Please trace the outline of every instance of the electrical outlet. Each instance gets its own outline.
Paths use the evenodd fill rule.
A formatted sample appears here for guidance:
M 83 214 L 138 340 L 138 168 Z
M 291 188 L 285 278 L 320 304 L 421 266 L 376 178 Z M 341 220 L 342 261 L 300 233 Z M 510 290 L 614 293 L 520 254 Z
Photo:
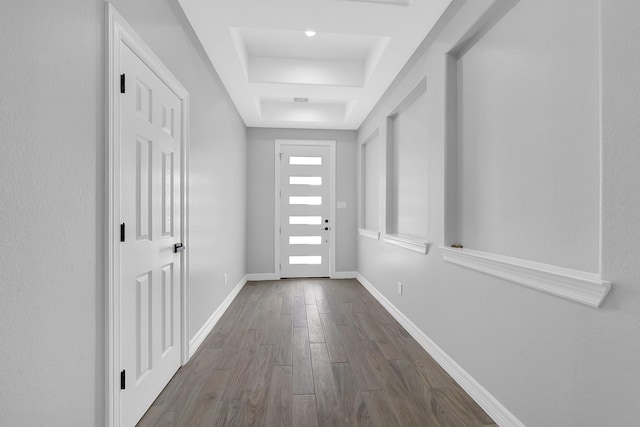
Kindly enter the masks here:
M 225 273 L 223 276 L 223 284 L 226 286 L 228 283 L 228 275 Z
M 401 282 L 397 282 L 397 293 L 400 295 L 404 294 L 403 293 L 403 286 Z

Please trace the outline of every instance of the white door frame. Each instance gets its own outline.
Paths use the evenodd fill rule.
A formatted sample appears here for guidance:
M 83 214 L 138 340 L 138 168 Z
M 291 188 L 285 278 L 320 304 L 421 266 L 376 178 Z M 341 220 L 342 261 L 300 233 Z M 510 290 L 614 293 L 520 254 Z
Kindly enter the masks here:
M 106 247 L 106 383 L 106 426 L 111 427 L 118 427 L 120 423 L 120 385 L 119 381 L 120 361 L 120 319 L 119 315 L 120 285 L 120 233 L 119 229 L 120 217 L 120 104 L 118 99 L 120 83 L 120 47 L 123 42 L 154 72 L 181 101 L 181 143 L 182 150 L 181 185 L 182 203 L 181 210 L 182 226 L 178 232 L 180 241 L 189 247 L 188 208 L 188 119 L 189 95 L 187 91 L 111 4 L 106 2 L 107 33 L 107 80 L 106 85 L 107 111 L 106 141 L 107 145 L 106 168 L 107 212 Z M 189 358 L 188 333 L 188 288 L 189 250 L 181 252 L 182 260 L 182 273 L 180 278 L 181 300 L 180 314 L 181 324 L 181 365 L 185 364 Z
M 277 280 L 282 278 L 280 265 L 281 263 L 281 254 L 280 247 L 281 243 L 280 226 L 280 215 L 281 211 L 280 206 L 280 169 L 281 165 L 280 160 L 281 146 L 286 145 L 329 146 L 330 150 L 330 193 L 329 208 L 332 224 L 329 231 L 329 273 L 331 278 L 335 278 L 335 250 L 336 208 L 336 140 L 300 140 L 276 139 L 274 146 L 275 178 L 275 225 L 274 229 L 275 233 L 275 253 L 274 275 Z

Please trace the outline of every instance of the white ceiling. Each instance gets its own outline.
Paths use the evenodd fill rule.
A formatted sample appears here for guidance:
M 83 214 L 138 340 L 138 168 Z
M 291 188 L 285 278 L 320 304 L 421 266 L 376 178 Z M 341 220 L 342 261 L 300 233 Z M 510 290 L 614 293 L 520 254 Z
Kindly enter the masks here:
M 452 0 L 178 0 L 247 126 L 328 129 L 357 129 Z M 304 34 L 304 30 L 314 30 L 317 34 L 311 39 Z M 293 98 L 307 98 L 308 102 L 295 102 Z

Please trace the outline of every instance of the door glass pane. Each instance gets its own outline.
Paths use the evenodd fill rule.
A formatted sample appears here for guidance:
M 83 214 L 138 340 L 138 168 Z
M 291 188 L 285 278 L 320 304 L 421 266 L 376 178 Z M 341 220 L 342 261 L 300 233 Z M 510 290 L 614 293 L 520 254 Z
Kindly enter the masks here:
M 297 157 L 291 156 L 289 159 L 289 164 L 292 165 L 322 165 L 322 157 Z
M 322 196 L 289 196 L 289 205 L 322 205 Z
M 322 243 L 322 239 L 321 236 L 289 236 L 289 244 L 293 245 L 297 244 L 308 245 L 318 245 Z
M 321 223 L 321 217 L 319 216 L 289 216 L 289 224 L 292 225 L 320 225 Z
M 299 265 L 303 264 L 308 265 L 320 265 L 322 262 L 322 256 L 289 256 L 289 264 L 294 265 Z
M 292 185 L 307 185 L 318 186 L 322 185 L 322 177 L 306 177 L 294 176 L 290 176 L 289 179 L 289 184 Z

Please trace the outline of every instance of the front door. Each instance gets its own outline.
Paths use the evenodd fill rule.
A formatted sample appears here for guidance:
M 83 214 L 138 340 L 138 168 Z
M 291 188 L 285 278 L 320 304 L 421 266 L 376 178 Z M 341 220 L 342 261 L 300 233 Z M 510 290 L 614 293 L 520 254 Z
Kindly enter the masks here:
M 330 277 L 331 231 L 333 224 L 331 207 L 333 146 L 328 142 L 284 142 L 280 141 L 278 145 L 280 187 L 279 196 L 280 224 L 279 232 L 280 258 L 280 277 Z
M 180 182 L 181 172 L 181 101 L 127 45 L 122 42 L 120 63 L 125 85 L 125 93 L 119 94 L 121 131 L 120 140 L 121 190 L 120 194 L 121 220 L 124 225 L 121 247 L 120 272 L 120 360 L 124 387 L 120 395 L 121 426 L 132 426 L 136 424 L 181 365 L 181 338 L 180 333 L 182 253 L 175 251 L 182 227 Z

